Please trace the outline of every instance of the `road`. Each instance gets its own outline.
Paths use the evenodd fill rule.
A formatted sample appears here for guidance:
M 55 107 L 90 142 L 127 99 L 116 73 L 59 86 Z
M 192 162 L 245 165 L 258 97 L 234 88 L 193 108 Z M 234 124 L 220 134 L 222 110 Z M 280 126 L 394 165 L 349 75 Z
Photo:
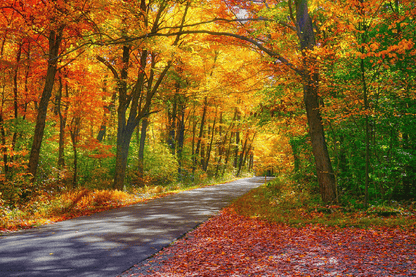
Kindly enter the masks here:
M 233 200 L 265 182 L 263 177 L 253 177 L 215 186 L 191 190 L 153 200 L 148 202 L 98 213 L 32 229 L 17 232 L 0 236 L 0 277 L 25 276 L 83 276 L 94 277 L 117 276 L 134 265 L 144 260 L 211 217 Z

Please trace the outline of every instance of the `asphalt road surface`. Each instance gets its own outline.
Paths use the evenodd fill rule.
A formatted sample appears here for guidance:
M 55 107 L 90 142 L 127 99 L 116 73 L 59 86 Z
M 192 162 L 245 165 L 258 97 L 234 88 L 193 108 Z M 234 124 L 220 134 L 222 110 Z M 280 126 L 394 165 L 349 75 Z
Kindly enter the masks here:
M 4 277 L 15 276 L 82 276 L 94 277 L 117 276 L 135 264 L 141 262 L 215 214 L 234 199 L 259 186 L 264 182 L 264 177 L 253 177 L 215 186 L 187 191 L 142 203 L 130 206 L 98 213 L 32 229 L 17 232 L 0 236 L 0 276 Z

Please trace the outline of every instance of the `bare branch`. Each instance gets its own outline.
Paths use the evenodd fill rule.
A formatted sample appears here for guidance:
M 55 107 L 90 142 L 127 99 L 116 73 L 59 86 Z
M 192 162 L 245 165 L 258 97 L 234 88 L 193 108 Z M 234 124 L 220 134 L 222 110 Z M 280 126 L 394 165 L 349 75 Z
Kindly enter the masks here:
M 96 58 L 99 61 L 105 65 L 111 70 L 113 74 L 115 79 L 118 80 L 119 80 L 118 72 L 116 70 L 108 61 L 101 57 L 97 55 Z

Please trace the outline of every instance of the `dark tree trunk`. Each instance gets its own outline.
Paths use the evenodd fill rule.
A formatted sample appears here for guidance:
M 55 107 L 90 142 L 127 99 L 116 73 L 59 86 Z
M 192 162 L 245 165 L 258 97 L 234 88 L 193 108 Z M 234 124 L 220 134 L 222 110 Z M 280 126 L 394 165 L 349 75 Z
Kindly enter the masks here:
M 207 97 L 205 97 L 203 112 L 200 125 L 199 134 L 198 138 L 197 139 L 197 143 L 195 152 L 193 160 L 193 172 L 194 174 L 197 165 L 198 157 L 200 153 L 201 145 L 203 137 L 204 130 L 205 120 L 207 109 Z
M 127 125 L 126 114 L 129 103 L 127 93 L 127 86 L 128 66 L 130 59 L 130 46 L 123 46 L 123 52 L 122 56 L 123 66 L 121 70 L 119 84 L 118 83 L 119 100 L 119 104 L 117 113 L 118 115 L 117 141 L 116 158 L 116 164 L 114 181 L 113 188 L 115 189 L 122 190 L 124 186 L 124 182 L 127 165 L 127 161 L 129 146 L 131 139 L 135 126 L 128 127 Z
M 228 144 L 228 148 L 225 156 L 224 167 L 223 165 L 222 175 L 226 174 L 225 173 L 226 168 L 230 158 L 231 153 L 232 141 L 233 138 L 232 133 L 231 133 Z
M 238 169 L 238 157 L 239 151 L 240 137 L 240 133 L 238 129 L 239 124 L 237 123 L 237 130 L 235 133 L 235 141 L 234 158 L 234 162 L 233 164 L 234 168 Z M 237 108 L 235 108 L 235 113 L 234 117 L 235 119 L 233 120 L 237 120 L 238 123 L 239 122 L 241 118 L 240 112 L 239 112 Z
M 14 83 L 13 87 L 14 95 L 14 117 L 17 121 L 18 115 L 18 111 L 19 107 L 18 100 L 18 81 L 17 83 L 18 77 L 19 65 L 21 58 L 23 43 L 20 43 L 16 59 L 16 66 L 14 74 L 14 78 L 13 83 Z M 13 132 L 11 151 L 12 150 L 14 153 L 16 144 L 17 141 L 18 133 L 17 131 Z M 11 156 L 10 159 L 11 163 L 13 160 L 13 156 Z M 14 123 L 17 124 L 17 123 L 18 122 Z
M 182 155 L 184 143 L 185 133 L 185 103 L 181 103 L 181 107 L 180 116 L 178 123 L 178 131 L 177 148 L 178 168 L 178 173 L 180 178 L 181 178 L 182 164 Z
M 204 165 L 203 169 L 205 172 L 207 171 L 211 154 L 213 144 L 214 140 L 215 133 L 216 119 L 215 117 L 214 120 L 212 128 L 211 139 L 207 149 L 207 153 L 205 161 L 203 167 Z
M 116 161 L 116 165 L 114 183 L 114 189 L 123 190 L 125 177 L 127 166 L 127 161 L 129 149 L 130 142 L 135 128 L 122 128 L 120 131 L 120 127 L 117 134 L 117 146 Z
M 243 160 L 248 143 L 249 136 L 248 133 L 247 133 L 244 141 L 242 150 L 239 156 L 238 166 L 237 173 L 237 177 L 241 176 L 240 175 L 243 164 Z
M 103 107 L 103 118 L 99 131 L 97 135 L 97 140 L 101 143 L 106 135 L 108 120 L 111 113 L 114 108 L 115 104 L 114 104 L 116 96 L 116 94 L 114 91 L 111 101 L 112 102 L 108 105 Z M 103 91 L 106 92 L 107 92 L 107 82 L 105 78 L 103 86 Z M 105 98 L 103 95 L 103 100 L 104 102 Z
M 76 116 L 76 117 L 72 119 L 70 131 L 71 138 L 72 142 L 74 158 L 74 164 L 73 162 L 74 167 L 73 172 L 73 180 L 72 182 L 73 188 L 77 188 L 78 172 L 78 156 L 77 154 L 79 137 L 80 127 L 81 120 L 79 116 Z
M 168 138 L 167 142 L 170 148 L 172 154 L 175 155 L 176 153 L 176 144 L 175 140 L 176 136 L 176 129 L 177 109 L 177 98 L 179 97 L 175 93 L 172 105 L 172 111 L 170 112 L 168 107 Z
M 6 135 L 4 127 L 4 122 L 2 114 L 0 112 L 0 126 L 1 142 L 3 146 L 2 148 L 3 160 L 4 166 L 5 178 L 7 179 L 8 174 L 9 170 L 8 161 L 8 156 L 6 142 Z
M 48 67 L 46 75 L 46 79 L 44 87 L 38 109 L 38 112 L 31 151 L 29 159 L 29 172 L 32 176 L 33 180 L 35 180 L 39 162 L 40 151 L 44 132 L 48 106 L 50 98 L 52 93 L 55 77 L 57 70 L 57 66 L 59 50 L 61 44 L 63 29 L 56 31 L 50 31 L 49 38 L 49 44 Z
M 299 151 L 299 147 L 298 143 L 299 143 L 297 138 L 291 138 L 290 140 L 290 144 L 292 149 L 292 153 L 294 160 L 294 172 L 297 173 L 299 172 L 300 168 L 300 164 Z
M 57 104 L 57 110 L 59 117 L 60 126 L 59 137 L 58 159 L 58 167 L 61 171 L 64 168 L 65 164 L 64 152 L 65 148 L 65 131 L 68 107 L 69 106 L 65 104 L 64 113 L 62 113 L 62 93 L 63 87 L 61 77 L 60 80 L 60 86 L 58 91 Z M 66 97 L 70 96 L 69 95 L 68 86 L 66 83 L 65 87 Z
M 142 120 L 142 124 L 140 134 L 140 142 L 138 154 L 138 170 L 139 178 L 142 178 L 144 174 L 144 154 L 145 144 L 147 133 L 147 128 L 149 124 L 148 118 L 143 118 Z
M 302 78 L 303 86 L 304 102 L 307 114 L 307 118 L 309 127 L 309 133 L 311 140 L 319 186 L 322 199 L 325 203 L 330 203 L 337 202 L 336 193 L 336 182 L 325 139 L 325 134 L 321 117 L 318 92 L 319 90 L 319 73 L 315 68 L 317 64 L 316 60 L 309 51 L 314 49 L 316 44 L 312 21 L 309 15 L 308 10 L 307 0 L 296 0 L 296 24 L 298 35 L 303 57 L 303 69 L 300 74 Z

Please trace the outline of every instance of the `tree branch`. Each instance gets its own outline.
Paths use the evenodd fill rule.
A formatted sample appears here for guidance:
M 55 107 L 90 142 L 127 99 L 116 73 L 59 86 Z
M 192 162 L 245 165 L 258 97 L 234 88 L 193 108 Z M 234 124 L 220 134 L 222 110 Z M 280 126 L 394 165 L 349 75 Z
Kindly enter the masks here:
M 110 69 L 113 74 L 115 79 L 118 80 L 119 80 L 118 72 L 116 70 L 108 61 L 101 57 L 97 55 L 96 58 L 96 59 L 102 63 Z
M 279 54 L 265 47 L 260 43 L 254 39 L 250 38 L 240 35 L 232 33 L 224 32 L 219 32 L 203 30 L 182 30 L 184 31 L 169 33 L 151 33 L 144 35 L 127 39 L 119 40 L 111 43 L 127 43 L 138 40 L 153 37 L 166 37 L 182 35 L 187 34 L 205 34 L 217 36 L 222 36 L 233 37 L 243 41 L 249 42 L 265 53 L 271 57 L 276 59 L 276 62 L 280 62 L 287 66 L 291 69 L 297 73 L 301 73 L 301 70 L 300 70 L 286 59 Z

